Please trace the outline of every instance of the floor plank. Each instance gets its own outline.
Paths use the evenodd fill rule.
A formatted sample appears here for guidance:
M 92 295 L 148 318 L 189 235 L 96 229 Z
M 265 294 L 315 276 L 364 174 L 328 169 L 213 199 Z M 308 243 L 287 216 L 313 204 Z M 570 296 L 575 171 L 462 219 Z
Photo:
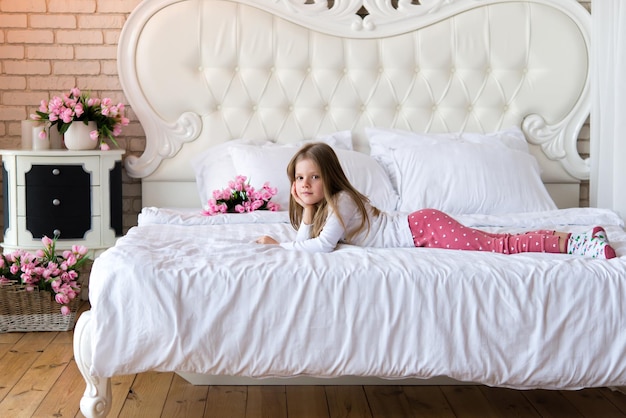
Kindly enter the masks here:
M 329 418 L 328 408 L 325 391 L 323 386 L 286 386 L 287 414 L 288 418 Z
M 578 418 L 582 416 L 571 403 L 568 402 L 559 391 L 541 390 L 534 390 L 532 391 L 523 392 L 524 396 L 530 401 L 533 406 L 540 414 L 544 418 Z
M 613 404 L 609 402 L 606 402 L 606 398 L 599 391 L 590 391 L 579 390 L 575 391 L 561 391 L 562 395 L 584 416 L 590 416 L 594 414 L 599 417 L 607 418 L 624 417 L 623 413 Z
M 0 344 L 8 344 L 13 345 L 17 343 L 26 333 L 0 333 Z
M 181 376 L 174 375 L 170 389 L 161 416 L 171 418 L 203 417 L 208 394 L 208 386 L 197 386 L 189 385 Z
M 207 403 L 204 415 L 204 418 L 218 418 L 223 417 L 240 418 L 244 418 L 246 413 L 247 394 L 248 390 L 247 386 L 209 386 Z
M 389 386 L 365 386 L 364 388 L 373 418 L 396 417 L 409 417 L 413 416 L 409 402 L 405 396 L 402 387 L 391 385 Z
M 0 342 L 0 359 L 9 351 L 12 349 L 14 344 L 10 343 L 4 343 Z
M 326 386 L 325 389 L 330 418 L 370 418 L 372 417 L 366 395 L 362 386 Z
M 626 387 L 619 388 L 600 388 L 596 390 L 600 393 L 608 400 L 620 410 L 620 412 L 626 416 Z
M 163 409 L 168 392 L 173 379 L 174 373 L 146 372 L 137 375 L 129 392 L 125 402 L 118 417 L 139 418 L 150 418 L 159 417 Z
M 496 388 L 480 387 L 482 393 L 496 411 L 498 415 L 510 418 L 541 418 L 541 416 L 524 395 L 521 391 L 504 388 Z
M 121 376 L 116 376 L 111 379 L 112 402 L 109 417 L 117 417 L 121 416 L 121 412 L 131 392 L 132 385 L 133 385 L 137 375 L 125 375 Z M 83 391 L 85 387 L 83 384 Z
M 451 406 L 454 413 L 458 418 L 499 418 L 496 410 L 484 396 L 478 386 L 440 386 L 443 392 Z
M 248 386 L 248 395 L 245 418 L 287 418 L 285 386 Z
M 451 418 L 455 417 L 450 405 L 439 386 L 404 386 L 403 390 L 411 406 L 411 410 L 414 416 L 422 417 Z

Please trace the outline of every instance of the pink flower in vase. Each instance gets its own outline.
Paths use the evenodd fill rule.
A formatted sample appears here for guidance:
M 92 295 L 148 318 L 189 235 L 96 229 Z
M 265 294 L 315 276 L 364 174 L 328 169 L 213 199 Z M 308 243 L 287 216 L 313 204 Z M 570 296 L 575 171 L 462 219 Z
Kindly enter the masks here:
M 71 124 L 75 122 L 95 122 L 97 135 L 89 134 L 92 140 L 99 141 L 100 149 L 105 150 L 111 149 L 107 142 L 119 147 L 116 138 L 122 131 L 122 127 L 129 125 L 129 119 L 124 116 L 124 105 L 120 103 L 113 107 L 111 98 L 98 99 L 90 97 L 89 94 L 82 93 L 79 88 L 72 88 L 68 94 L 53 97 L 48 101 L 42 100 L 36 113 L 31 115 L 32 120 L 48 121 L 48 126 L 56 126 L 60 134 L 65 134 Z

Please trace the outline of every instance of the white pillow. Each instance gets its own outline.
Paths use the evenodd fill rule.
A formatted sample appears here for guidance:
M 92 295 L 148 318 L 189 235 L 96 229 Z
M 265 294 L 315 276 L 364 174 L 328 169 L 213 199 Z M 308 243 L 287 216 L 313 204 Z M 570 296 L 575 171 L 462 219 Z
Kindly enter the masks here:
M 213 190 L 226 188 L 229 181 L 233 180 L 238 173 L 234 166 L 230 155 L 229 148 L 234 145 L 244 145 L 272 147 L 284 147 L 288 146 L 296 148 L 307 142 L 324 142 L 336 148 L 352 150 L 352 138 L 351 131 L 347 130 L 337 132 L 310 140 L 297 142 L 292 144 L 279 145 L 266 140 L 236 139 L 213 146 L 198 155 L 190 161 L 195 174 L 197 188 L 200 200 L 202 206 L 206 205 L 208 200 L 212 197 Z M 262 183 L 258 185 L 252 184 L 256 187 L 262 186 Z
M 271 186 L 278 188 L 278 193 L 271 200 L 281 205 L 281 209 L 287 210 L 290 193 L 290 184 L 287 174 L 287 165 L 299 148 L 293 147 L 278 147 L 235 145 L 230 148 L 231 156 L 238 173 L 247 176 L 253 186 L 258 187 L 268 180 Z M 391 183 L 382 167 L 369 155 L 356 151 L 335 149 L 345 174 L 355 188 L 368 197 L 373 205 L 384 211 L 394 210 L 397 204 L 398 197 Z
M 397 147 L 402 147 L 423 144 L 436 144 L 442 141 L 462 141 L 493 146 L 506 147 L 528 153 L 530 152 L 529 147 L 524 134 L 519 127 L 511 127 L 511 128 L 487 134 L 462 132 L 456 133 L 418 133 L 397 129 L 375 128 L 365 128 L 366 135 L 371 146 L 379 146 L 386 148 L 390 146 Z
M 399 130 L 366 129 L 372 155 L 387 171 L 400 197 L 398 210 L 407 212 L 425 208 L 435 208 L 451 214 L 496 214 L 553 210 L 556 206 L 542 182 L 537 161 L 515 138 L 516 134 L 503 140 L 502 134 L 422 135 Z

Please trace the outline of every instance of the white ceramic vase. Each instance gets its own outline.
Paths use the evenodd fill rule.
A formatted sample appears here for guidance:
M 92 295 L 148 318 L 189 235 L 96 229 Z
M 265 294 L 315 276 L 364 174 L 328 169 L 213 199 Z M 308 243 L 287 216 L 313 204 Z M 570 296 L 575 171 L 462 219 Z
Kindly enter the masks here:
M 99 142 L 98 140 L 92 140 L 90 136 L 90 132 L 96 130 L 97 126 L 95 121 L 91 121 L 86 124 L 81 121 L 73 121 L 64 134 L 64 141 L 65 145 L 68 150 L 90 150 L 96 148 Z

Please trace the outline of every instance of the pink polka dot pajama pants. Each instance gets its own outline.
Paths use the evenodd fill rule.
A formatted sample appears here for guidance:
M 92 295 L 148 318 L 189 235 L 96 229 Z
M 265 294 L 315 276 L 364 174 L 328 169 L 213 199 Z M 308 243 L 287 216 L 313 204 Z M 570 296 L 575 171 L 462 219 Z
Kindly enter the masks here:
M 559 237 L 555 235 L 553 230 L 545 230 L 522 233 L 523 234 L 492 233 L 464 226 L 448 215 L 435 209 L 424 209 L 409 214 L 408 219 L 414 242 L 416 247 L 425 247 L 462 250 L 487 251 L 508 254 L 527 252 L 538 252 L 559 253 Z

